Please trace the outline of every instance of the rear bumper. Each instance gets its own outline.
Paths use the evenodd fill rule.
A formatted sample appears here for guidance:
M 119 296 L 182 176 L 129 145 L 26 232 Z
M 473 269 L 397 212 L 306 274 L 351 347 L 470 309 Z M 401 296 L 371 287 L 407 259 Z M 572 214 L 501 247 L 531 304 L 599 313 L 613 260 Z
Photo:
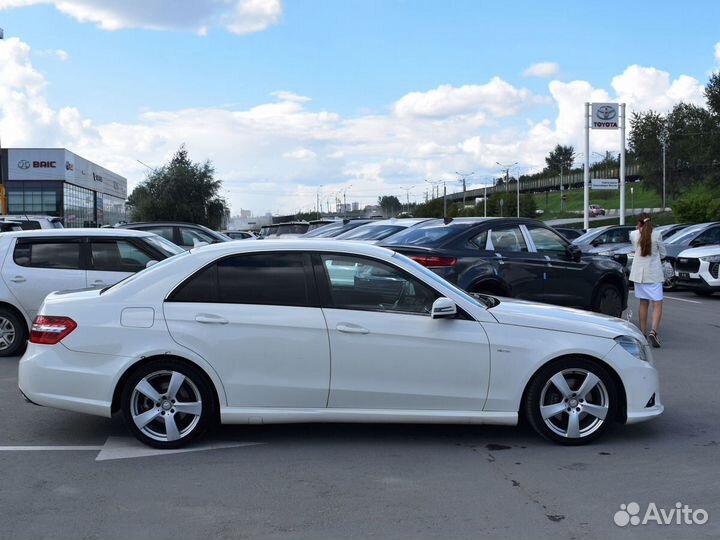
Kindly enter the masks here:
M 30 343 L 19 364 L 18 379 L 19 390 L 26 400 L 37 405 L 52 407 L 75 412 L 110 417 L 116 375 L 127 360 L 123 357 L 82 353 L 71 351 L 62 345 L 39 345 Z

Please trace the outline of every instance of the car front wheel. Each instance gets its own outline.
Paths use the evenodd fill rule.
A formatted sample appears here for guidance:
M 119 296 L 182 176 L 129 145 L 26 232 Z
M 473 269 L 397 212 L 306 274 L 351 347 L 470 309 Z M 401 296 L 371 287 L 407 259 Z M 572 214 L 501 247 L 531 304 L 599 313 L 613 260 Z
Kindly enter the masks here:
M 201 371 L 193 366 L 177 360 L 168 359 L 153 361 L 138 368 L 128 377 L 122 393 L 121 409 L 126 424 L 135 437 L 147 445 L 163 449 L 178 448 L 184 446 L 201 435 L 211 424 L 215 416 L 215 403 L 213 399 L 213 392 L 207 379 Z
M 550 364 L 541 369 L 530 384 L 525 401 L 525 415 L 533 429 L 542 436 L 554 442 L 566 445 L 581 445 L 591 442 L 603 434 L 610 426 L 617 415 L 618 401 L 616 386 L 605 368 L 593 361 L 582 358 L 568 358 Z
M 595 312 L 616 317 L 621 317 L 622 313 L 623 298 L 619 288 L 609 283 L 603 283 L 596 291 L 592 308 Z

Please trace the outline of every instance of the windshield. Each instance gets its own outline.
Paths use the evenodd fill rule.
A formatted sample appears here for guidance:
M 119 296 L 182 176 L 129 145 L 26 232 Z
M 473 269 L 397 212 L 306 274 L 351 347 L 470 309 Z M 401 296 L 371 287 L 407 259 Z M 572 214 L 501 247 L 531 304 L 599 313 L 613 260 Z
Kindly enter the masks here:
M 591 242 L 595 238 L 609 227 L 598 227 L 589 229 L 586 233 L 573 240 L 572 243 L 577 244 L 582 244 Z
M 420 225 L 416 227 L 407 228 L 403 231 L 396 234 L 389 238 L 385 245 L 425 246 L 431 246 L 456 235 L 467 229 L 470 223 L 459 223 L 453 222 L 446 224 L 442 221 L 438 221 Z
M 166 257 L 171 257 L 185 252 L 185 250 L 175 244 L 164 238 L 160 236 L 155 235 L 145 237 L 145 240 Z
M 379 240 L 388 237 L 397 232 L 407 228 L 399 225 L 368 225 L 356 228 L 356 229 L 338 236 L 337 239 L 348 240 Z
M 680 232 L 673 235 L 664 243 L 668 244 L 682 244 L 692 239 L 694 236 L 705 228 L 705 224 L 701 226 L 697 226 L 689 227 L 680 231 Z

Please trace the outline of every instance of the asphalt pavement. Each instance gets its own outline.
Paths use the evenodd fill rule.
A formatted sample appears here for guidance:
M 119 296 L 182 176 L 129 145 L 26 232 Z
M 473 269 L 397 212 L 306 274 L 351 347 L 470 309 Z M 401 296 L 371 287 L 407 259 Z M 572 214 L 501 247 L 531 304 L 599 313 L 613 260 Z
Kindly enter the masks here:
M 655 353 L 660 375 L 665 414 L 651 423 L 619 427 L 591 446 L 563 448 L 541 440 L 528 428 L 415 425 L 322 425 L 223 426 L 210 439 L 186 452 L 153 452 L 129 439 L 120 419 L 103 419 L 25 404 L 17 392 L 17 358 L 0 359 L 0 539 L 191 539 L 195 538 L 332 539 L 390 538 L 397 539 L 531 538 L 535 539 L 720 538 L 720 321 L 720 295 L 702 299 L 690 293 L 669 293 L 660 334 L 664 346 Z M 708 513 L 705 525 L 616 525 L 614 519 L 622 505 L 638 502 L 641 518 L 651 502 L 667 513 L 678 503 Z M 636 302 L 631 298 L 631 310 L 637 313 Z

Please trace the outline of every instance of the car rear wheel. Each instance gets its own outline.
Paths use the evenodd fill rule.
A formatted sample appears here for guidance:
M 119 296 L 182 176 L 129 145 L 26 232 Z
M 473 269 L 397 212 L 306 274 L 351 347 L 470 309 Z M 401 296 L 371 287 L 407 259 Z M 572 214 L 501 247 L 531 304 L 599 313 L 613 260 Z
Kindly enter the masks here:
M 210 426 L 215 416 L 215 404 L 210 384 L 204 374 L 198 369 L 186 363 L 176 360 L 169 359 L 154 361 L 137 368 L 128 378 L 123 389 L 121 401 L 122 413 L 126 424 L 135 437 L 149 446 L 166 449 L 182 447 L 198 437 Z
M 21 353 L 26 344 L 27 338 L 27 330 L 24 321 L 12 310 L 5 308 L 0 308 L 0 357 L 14 356 Z
M 596 439 L 608 430 L 617 414 L 618 402 L 617 389 L 607 370 L 594 361 L 583 358 L 568 358 L 550 364 L 541 369 L 530 384 L 524 405 L 526 418 L 535 431 L 548 440 L 565 445 L 580 445 L 588 443 Z
M 623 300 L 621 291 L 616 286 L 609 283 L 604 283 L 600 285 L 595 294 L 592 308 L 595 312 L 616 317 L 621 317 L 623 308 Z

